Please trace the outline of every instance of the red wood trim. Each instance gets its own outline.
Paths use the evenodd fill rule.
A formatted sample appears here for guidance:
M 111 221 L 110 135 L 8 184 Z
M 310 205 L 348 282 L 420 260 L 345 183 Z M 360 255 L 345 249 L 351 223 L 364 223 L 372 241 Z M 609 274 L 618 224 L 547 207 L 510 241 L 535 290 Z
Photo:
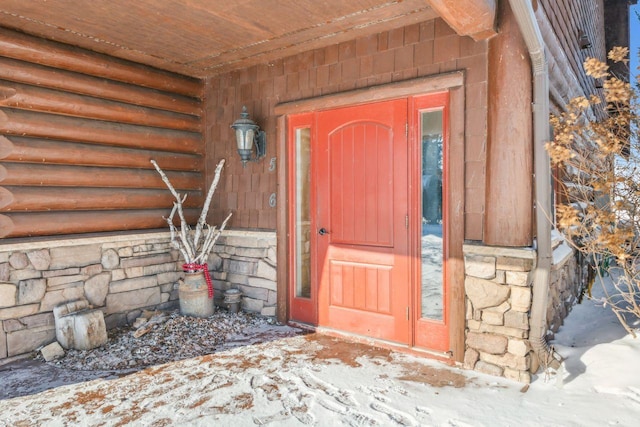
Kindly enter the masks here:
M 277 169 L 277 203 L 279 207 L 276 214 L 277 256 L 277 318 L 279 322 L 286 323 L 289 318 L 289 310 L 288 301 L 289 297 L 288 288 L 289 279 L 288 258 L 289 249 L 288 234 L 288 209 L 286 208 L 289 204 L 288 195 L 288 174 L 286 161 L 287 158 L 286 117 L 281 116 L 277 118 L 276 132 L 277 136 L 276 145 L 278 162 Z
M 465 349 L 465 330 L 466 326 L 465 311 L 465 298 L 464 285 L 465 273 L 463 249 L 464 237 L 465 176 L 463 167 L 465 160 L 464 152 L 465 140 L 465 88 L 461 86 L 450 91 L 449 110 L 449 163 L 452 167 L 448 170 L 449 182 L 449 240 L 450 244 L 448 248 L 449 258 L 447 271 L 449 284 L 449 297 L 450 347 L 453 359 L 459 362 L 463 362 Z

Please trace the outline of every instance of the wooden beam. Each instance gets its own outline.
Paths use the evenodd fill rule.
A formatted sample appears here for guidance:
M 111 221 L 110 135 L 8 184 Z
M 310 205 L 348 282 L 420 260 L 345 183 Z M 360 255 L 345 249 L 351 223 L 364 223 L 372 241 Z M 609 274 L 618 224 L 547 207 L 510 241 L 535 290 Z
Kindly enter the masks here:
M 532 245 L 533 209 L 533 146 L 532 123 L 532 87 L 531 66 L 528 52 L 517 23 L 506 1 L 501 3 L 500 10 L 501 32 L 489 42 L 488 102 L 487 135 L 486 197 L 483 243 L 494 246 L 527 247 Z
M 132 105 L 119 102 L 43 88 L 8 81 L 0 80 L 0 105 L 25 110 L 43 112 L 115 122 L 134 124 L 195 132 L 200 132 L 200 121 L 198 117 L 172 112 Z
M 6 212 L 28 211 L 33 212 L 69 211 L 76 210 L 101 210 L 156 209 L 171 208 L 175 200 L 171 193 L 165 189 L 94 188 L 74 187 L 20 187 L 9 186 L 0 188 L 0 210 Z M 203 194 L 199 191 L 181 191 L 182 196 L 186 193 L 187 197 L 183 204 L 184 208 L 199 208 L 203 202 Z
M 199 155 L 120 147 L 36 138 L 13 136 L 9 138 L 0 136 L 0 158 L 16 163 L 28 163 L 115 167 L 139 169 L 154 169 L 149 160 L 155 160 L 164 170 L 186 171 L 199 172 L 203 170 L 204 159 Z
M 107 187 L 130 188 L 154 188 L 165 189 L 166 187 L 159 174 L 154 170 L 146 170 L 98 167 L 70 166 L 3 162 L 0 171 L 0 178 L 2 185 L 54 187 Z M 185 190 L 200 190 L 202 179 L 200 173 L 188 172 L 171 172 L 167 171 L 167 175 L 176 189 Z M 1 170 L 4 169 L 4 180 Z
M 170 209 L 159 209 L 155 210 L 125 210 L 103 211 L 79 211 L 20 213 L 8 213 L 0 215 L 0 238 L 43 236 L 80 233 L 160 228 L 167 229 L 167 224 L 164 218 L 170 213 Z M 185 209 L 185 215 L 189 224 L 196 224 L 200 209 Z
M 104 78 L 175 93 L 201 99 L 203 86 L 200 80 L 194 79 L 163 71 L 139 64 L 122 60 L 71 46 L 26 35 L 6 29 L 0 28 L 0 56 L 17 59 Z
M 427 0 L 433 9 L 437 11 L 441 18 L 458 34 L 462 36 L 469 36 L 477 41 L 487 39 L 496 35 L 496 0 Z
M 200 134 L 189 132 L 100 121 L 60 116 L 56 115 L 8 109 L 0 109 L 0 132 L 5 134 L 38 137 L 130 147 L 134 146 L 146 149 L 199 154 L 203 153 L 203 143 Z
M 275 114 L 282 115 L 329 109 L 410 96 L 419 93 L 426 93 L 447 90 L 451 88 L 461 86 L 464 81 L 464 74 L 459 71 L 453 72 L 424 77 L 405 81 L 391 83 L 329 95 L 288 102 L 276 105 L 274 109 Z
M 73 72 L 51 68 L 23 61 L 0 57 L 0 78 L 5 80 L 81 94 L 133 104 L 198 116 L 202 113 L 200 103 L 197 99 L 132 85 L 81 74 Z

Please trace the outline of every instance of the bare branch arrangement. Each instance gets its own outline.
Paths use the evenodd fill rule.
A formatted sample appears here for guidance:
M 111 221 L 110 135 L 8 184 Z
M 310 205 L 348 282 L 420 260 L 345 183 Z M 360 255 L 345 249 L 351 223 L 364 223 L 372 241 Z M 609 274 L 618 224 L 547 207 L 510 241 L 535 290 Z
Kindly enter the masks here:
M 227 216 L 220 227 L 212 226 L 206 223 L 206 217 L 214 194 L 218 184 L 225 161 L 223 158 L 217 165 L 212 183 L 207 194 L 201 213 L 196 225 L 195 231 L 189 226 L 184 215 L 183 204 L 186 199 L 186 193 L 183 197 L 178 193 L 170 182 L 167 176 L 154 159 L 151 162 L 160 175 L 162 179 L 175 199 L 170 215 L 165 218 L 170 229 L 171 243 L 172 247 L 179 250 L 186 264 L 191 265 L 200 265 L 205 264 L 209 254 L 223 231 L 232 215 L 232 212 Z M 174 223 L 174 217 L 177 212 L 180 223 L 179 229 Z
M 591 288 L 596 278 L 610 275 L 613 287 L 611 291 L 604 289 L 604 302 L 611 308 L 627 331 L 635 337 L 634 326 L 640 317 L 640 139 L 638 133 L 640 126 L 640 76 L 636 76 L 636 81 L 629 83 L 626 76 L 616 76 L 605 62 L 595 58 L 587 58 L 583 65 L 587 76 L 603 81 L 601 94 L 572 99 L 561 114 L 551 116 L 551 123 L 554 128 L 554 138 L 547 146 L 552 162 L 559 166 L 560 197 L 557 206 L 557 226 L 589 263 L 589 274 L 586 294 L 591 298 Z M 623 63 L 628 72 L 629 50 L 624 47 L 614 47 L 608 54 L 609 61 Z M 600 109 L 604 114 L 598 119 L 594 112 Z

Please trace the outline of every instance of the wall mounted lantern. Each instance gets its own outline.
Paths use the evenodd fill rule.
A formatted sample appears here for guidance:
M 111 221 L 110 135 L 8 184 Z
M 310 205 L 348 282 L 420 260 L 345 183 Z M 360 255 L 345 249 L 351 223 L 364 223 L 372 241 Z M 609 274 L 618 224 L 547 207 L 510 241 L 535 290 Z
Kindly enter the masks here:
M 246 106 L 243 106 L 242 110 L 241 117 L 233 123 L 230 127 L 234 129 L 236 134 L 237 148 L 244 168 L 248 161 L 256 161 L 266 155 L 266 136 L 265 132 L 260 130 L 259 126 L 252 120 L 249 117 Z M 253 156 L 253 148 L 254 144 L 256 148 L 255 156 Z
M 579 30 L 579 45 L 582 50 L 586 49 L 591 48 L 592 45 L 587 35 L 583 30 Z

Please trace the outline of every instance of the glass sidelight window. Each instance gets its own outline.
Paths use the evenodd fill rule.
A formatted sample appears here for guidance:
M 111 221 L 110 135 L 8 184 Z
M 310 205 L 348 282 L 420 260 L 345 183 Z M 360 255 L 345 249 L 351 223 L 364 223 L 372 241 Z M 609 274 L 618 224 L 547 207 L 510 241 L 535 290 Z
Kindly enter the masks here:
M 295 258 L 296 262 L 295 275 L 295 297 L 311 298 L 311 244 L 310 240 L 311 226 L 310 206 L 311 178 L 310 168 L 311 128 L 300 128 L 295 131 L 295 227 Z
M 443 111 L 420 112 L 421 168 L 421 213 L 422 217 L 421 236 L 421 317 L 437 320 L 443 320 L 443 260 L 444 251 L 443 240 Z

